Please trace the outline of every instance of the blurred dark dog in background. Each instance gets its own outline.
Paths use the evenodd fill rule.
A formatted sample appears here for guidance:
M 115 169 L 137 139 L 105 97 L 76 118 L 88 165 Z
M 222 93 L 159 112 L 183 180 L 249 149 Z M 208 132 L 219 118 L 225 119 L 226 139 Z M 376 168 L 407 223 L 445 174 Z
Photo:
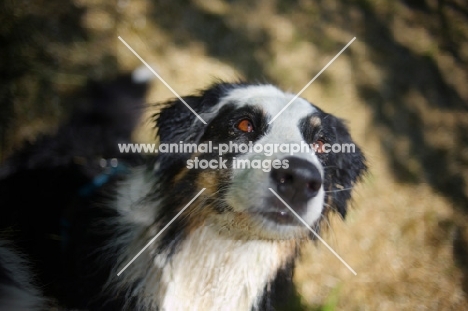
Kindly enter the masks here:
M 130 142 L 133 131 L 139 123 L 144 107 L 145 98 L 148 87 L 148 81 L 135 78 L 135 72 L 121 76 L 110 82 L 90 82 L 68 121 L 58 128 L 55 134 L 42 136 L 32 143 L 28 143 L 0 166 L 0 204 L 1 208 L 0 225 L 0 310 L 44 310 L 51 302 L 42 297 L 51 295 L 66 298 L 70 278 L 75 277 L 76 267 L 69 263 L 76 257 L 75 232 L 83 232 L 82 215 L 88 215 L 97 194 L 107 185 L 120 178 L 129 168 L 142 162 L 140 156 L 135 154 L 120 154 L 117 144 Z

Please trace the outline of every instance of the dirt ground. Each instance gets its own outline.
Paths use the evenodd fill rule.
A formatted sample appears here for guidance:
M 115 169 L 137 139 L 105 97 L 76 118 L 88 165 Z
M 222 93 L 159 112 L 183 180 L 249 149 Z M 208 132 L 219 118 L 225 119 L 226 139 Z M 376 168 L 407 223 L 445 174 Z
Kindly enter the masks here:
M 356 277 L 320 243 L 309 245 L 301 258 L 295 277 L 298 296 L 296 310 L 468 310 L 468 6 L 464 0 L 387 0 L 311 1 L 303 0 L 247 1 L 198 0 L 188 1 L 99 0 L 47 1 L 6 0 L 1 4 L 0 45 L 0 159 L 4 158 L 26 139 L 32 140 L 40 133 L 53 131 L 58 122 L 67 116 L 81 89 L 89 79 L 105 80 L 140 66 L 141 62 L 117 39 L 119 35 L 136 51 L 180 94 L 189 94 L 212 83 L 215 79 L 271 82 L 290 92 L 298 92 L 355 36 L 356 41 L 301 95 L 323 109 L 347 120 L 353 135 L 366 154 L 370 171 L 355 192 L 353 206 L 346 220 L 332 217 L 323 238 L 357 271 Z M 156 78 L 148 96 L 148 103 L 163 102 L 174 95 Z M 151 141 L 150 124 L 144 122 L 134 136 L 137 141 Z

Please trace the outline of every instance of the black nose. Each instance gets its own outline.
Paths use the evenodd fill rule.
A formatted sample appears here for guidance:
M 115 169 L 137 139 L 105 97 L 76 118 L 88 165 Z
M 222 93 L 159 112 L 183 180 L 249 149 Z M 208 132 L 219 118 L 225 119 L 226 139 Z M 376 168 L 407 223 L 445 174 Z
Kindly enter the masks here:
M 288 160 L 288 168 L 271 169 L 270 177 L 275 184 L 278 195 L 282 197 L 287 203 L 291 204 L 293 209 L 302 206 L 310 199 L 317 195 L 322 183 L 322 179 L 320 173 L 315 165 L 303 159 L 295 157 L 288 157 L 282 160 Z

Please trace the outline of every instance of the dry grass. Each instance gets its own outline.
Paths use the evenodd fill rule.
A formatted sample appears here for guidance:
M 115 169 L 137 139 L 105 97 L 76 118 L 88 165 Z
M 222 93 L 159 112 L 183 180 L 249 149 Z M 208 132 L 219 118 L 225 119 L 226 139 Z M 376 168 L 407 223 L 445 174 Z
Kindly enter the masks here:
M 306 1 L 250 1 L 227 2 L 219 0 L 183 2 L 178 6 L 170 2 L 119 1 L 120 6 L 111 7 L 103 1 L 80 0 L 75 3 L 88 8 L 80 21 L 90 37 L 85 47 L 98 54 L 105 51 L 114 57 L 117 71 L 131 70 L 141 64 L 116 37 L 121 36 L 181 94 L 190 93 L 211 83 L 216 78 L 234 80 L 240 77 L 271 81 L 292 92 L 298 91 L 355 35 L 358 40 L 302 95 L 324 109 L 348 120 L 352 133 L 367 155 L 370 171 L 355 193 L 353 207 L 346 221 L 334 218 L 324 236 L 331 246 L 359 273 L 353 276 L 329 251 L 319 244 L 309 246 L 302 256 L 295 278 L 303 304 L 312 310 L 316 308 L 346 310 L 468 310 L 465 291 L 468 260 L 465 252 L 468 236 L 466 228 L 468 200 L 468 115 L 467 111 L 468 91 L 466 84 L 468 58 L 466 6 L 455 0 L 438 9 L 436 1 L 413 1 L 426 6 L 414 8 L 397 1 L 322 1 L 317 3 Z M 156 80 L 148 98 L 149 103 L 164 101 L 174 96 Z M 135 135 L 140 142 L 152 139 L 147 122 Z M 68 58 L 78 63 L 83 50 L 77 49 Z M 30 128 L 19 124 L 16 132 L 26 131 L 28 138 Z

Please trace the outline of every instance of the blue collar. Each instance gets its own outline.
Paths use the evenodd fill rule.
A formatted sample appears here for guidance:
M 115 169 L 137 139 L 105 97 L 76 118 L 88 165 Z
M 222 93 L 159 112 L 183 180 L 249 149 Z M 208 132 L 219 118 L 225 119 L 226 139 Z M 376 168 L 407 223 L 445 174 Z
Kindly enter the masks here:
M 79 196 L 84 197 L 89 197 L 97 190 L 107 183 L 113 176 L 124 173 L 128 172 L 128 168 L 122 161 L 118 161 L 118 160 L 114 158 L 109 160 L 101 159 L 100 162 L 106 164 L 105 169 L 102 173 L 98 175 L 90 182 L 81 187 L 78 191 Z

